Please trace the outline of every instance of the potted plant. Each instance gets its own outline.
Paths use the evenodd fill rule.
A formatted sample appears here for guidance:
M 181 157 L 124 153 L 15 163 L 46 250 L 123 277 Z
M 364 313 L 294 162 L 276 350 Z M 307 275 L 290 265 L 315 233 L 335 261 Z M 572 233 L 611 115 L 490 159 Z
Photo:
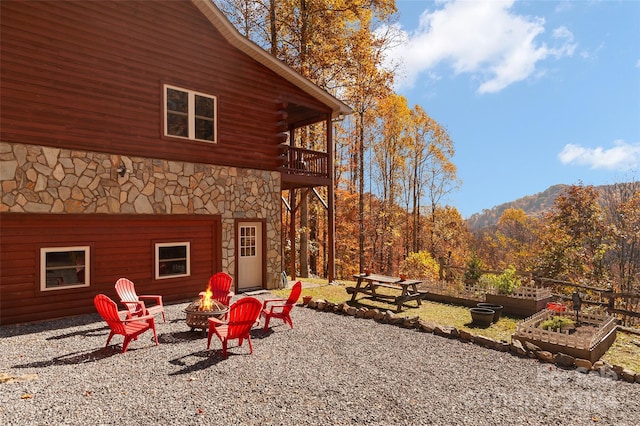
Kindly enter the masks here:
M 493 322 L 495 323 L 499 321 L 503 308 L 503 306 L 489 303 L 478 303 L 477 306 L 479 308 L 490 309 L 494 311 Z
M 495 315 L 495 311 L 491 309 L 478 307 L 470 308 L 470 312 L 472 320 L 472 324 L 483 327 L 489 327 L 493 321 L 494 315 Z

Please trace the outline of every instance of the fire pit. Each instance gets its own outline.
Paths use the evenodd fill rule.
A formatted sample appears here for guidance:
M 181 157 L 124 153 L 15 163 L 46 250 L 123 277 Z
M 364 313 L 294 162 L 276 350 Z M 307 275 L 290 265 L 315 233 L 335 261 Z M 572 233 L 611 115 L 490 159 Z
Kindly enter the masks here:
M 184 310 L 186 314 L 186 324 L 193 330 L 195 329 L 208 330 L 208 318 L 214 317 L 222 319 L 229 309 L 228 307 L 212 298 L 207 304 L 203 304 L 203 299 L 198 299 L 189 304 Z

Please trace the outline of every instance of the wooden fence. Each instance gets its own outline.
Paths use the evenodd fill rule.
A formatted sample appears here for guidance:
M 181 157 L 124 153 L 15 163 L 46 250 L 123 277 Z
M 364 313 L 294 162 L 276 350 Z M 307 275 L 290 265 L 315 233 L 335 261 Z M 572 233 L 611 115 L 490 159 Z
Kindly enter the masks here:
M 610 288 L 606 288 L 535 276 L 529 272 L 516 272 L 517 275 L 534 282 L 536 287 L 548 289 L 555 299 L 571 301 L 573 292 L 578 291 L 581 295 L 583 305 L 600 307 L 611 315 L 616 315 L 623 325 L 634 326 L 640 324 L 640 293 L 626 292 L 615 292 Z M 455 277 L 459 279 L 468 268 L 441 264 L 445 279 L 451 280 Z M 501 274 L 502 271 L 481 270 L 481 274 Z M 472 286 L 473 282 L 464 284 Z M 527 285 L 522 287 L 526 289 Z
M 548 310 L 543 310 L 529 317 L 516 325 L 516 335 L 543 342 L 558 345 L 579 349 L 590 350 L 594 347 L 609 333 L 617 326 L 615 318 L 610 316 L 604 316 L 584 313 L 580 313 L 578 318 L 581 323 L 595 325 L 599 327 L 597 333 L 590 336 L 578 336 L 557 332 L 553 330 L 545 330 L 538 328 L 538 325 L 552 315 L 558 315 L 572 317 L 572 314 L 564 313 L 554 313 Z

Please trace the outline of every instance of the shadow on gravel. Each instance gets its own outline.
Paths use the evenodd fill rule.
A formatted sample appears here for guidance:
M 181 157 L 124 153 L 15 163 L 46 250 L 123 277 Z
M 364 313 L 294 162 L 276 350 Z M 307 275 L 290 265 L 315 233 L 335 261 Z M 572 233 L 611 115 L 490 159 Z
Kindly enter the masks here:
M 194 352 L 189 354 L 169 361 L 170 364 L 180 367 L 185 367 L 180 370 L 169 374 L 171 376 L 187 374 L 206 369 L 226 360 L 222 356 L 222 350 L 220 340 L 213 336 L 211 342 L 211 349 Z M 227 354 L 228 358 L 239 356 L 253 356 L 249 351 L 248 341 L 244 340 L 242 346 L 238 346 L 238 340 L 234 339 L 229 341 L 227 349 Z M 266 334 L 262 329 L 252 329 L 250 333 L 252 341 L 258 340 L 267 337 L 273 333 L 270 329 Z M 206 345 L 206 333 L 200 333 L 184 332 L 187 334 L 197 334 L 201 337 L 205 338 L 203 344 Z M 173 333 L 177 335 L 182 333 Z
M 206 369 L 222 361 L 222 353 L 221 349 L 214 349 L 210 350 L 204 350 L 195 352 L 169 361 L 170 364 L 183 368 L 180 370 L 169 374 L 169 376 L 174 376 L 193 373 L 194 372 Z M 228 347 L 228 355 L 231 356 L 233 352 L 230 352 Z M 196 358 L 194 363 L 190 363 L 190 361 L 194 361 L 192 358 Z
M 271 327 L 265 332 L 262 327 L 258 328 L 255 328 L 250 331 L 250 335 L 253 341 L 254 340 L 261 340 L 268 337 L 277 332 L 278 331 L 274 331 Z M 289 328 L 287 325 L 287 329 Z
M 109 330 L 109 326 L 105 326 L 97 328 L 83 330 L 79 330 L 72 332 L 46 338 L 46 340 L 56 340 L 74 337 L 79 336 L 87 337 L 91 337 L 100 336 L 105 334 L 105 332 Z
M 46 332 L 90 325 L 96 323 L 105 324 L 97 313 L 95 314 L 87 314 L 53 320 L 20 324 L 4 325 L 0 327 L 0 337 L 11 337 Z
M 121 353 L 121 346 L 115 345 L 111 345 L 111 346 L 88 352 L 76 352 L 52 358 L 51 360 L 36 361 L 31 363 L 14 365 L 13 368 L 43 368 L 60 365 L 70 365 L 83 364 L 93 362 L 97 362 L 110 357 Z M 129 348 L 128 352 L 137 350 L 133 348 Z
M 219 347 L 213 347 L 213 341 L 212 343 L 212 349 L 195 352 L 169 361 L 170 364 L 181 367 L 185 367 L 180 370 L 169 374 L 169 376 L 175 376 L 194 373 L 193 372 L 207 369 L 225 360 L 222 356 L 222 349 Z M 228 346 L 227 351 L 227 357 L 229 358 L 237 356 L 252 356 L 249 351 L 248 344 L 246 340 L 241 347 L 237 346 L 237 339 L 235 345 Z M 189 362 L 193 358 L 197 358 L 191 365 Z
M 195 341 L 198 340 L 206 339 L 207 335 L 205 331 L 182 331 L 178 332 L 175 332 L 158 334 L 158 339 L 159 343 L 164 344 L 175 344 Z

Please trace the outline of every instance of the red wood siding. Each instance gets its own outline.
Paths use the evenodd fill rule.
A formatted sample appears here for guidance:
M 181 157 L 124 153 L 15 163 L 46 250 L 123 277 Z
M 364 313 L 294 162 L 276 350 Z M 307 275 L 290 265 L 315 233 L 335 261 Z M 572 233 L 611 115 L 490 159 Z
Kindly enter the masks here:
M 172 1 L 1 1 L 1 7 L 2 107 L 0 114 L 2 125 L 0 136 L 3 141 L 193 162 L 272 170 L 278 167 L 278 106 L 282 101 L 327 113 L 329 108 L 228 44 L 213 26 L 189 0 Z M 163 120 L 162 87 L 164 83 L 218 96 L 218 144 L 181 140 L 162 136 Z
M 205 290 L 209 277 L 221 269 L 221 218 L 216 216 L 192 215 L 153 216 L 139 215 L 69 215 L 14 214 L 2 213 L 0 220 L 0 324 L 7 324 L 48 319 L 95 312 L 93 297 L 101 292 L 118 301 L 114 288 L 115 281 L 121 277 L 127 277 L 133 281 L 139 294 L 161 294 L 165 302 L 195 299 L 200 291 Z M 91 278 L 89 287 L 40 292 L 39 273 L 40 248 L 47 247 L 75 246 L 76 245 L 91 245 Z M 154 280 L 154 242 L 189 241 L 191 254 L 191 277 Z

